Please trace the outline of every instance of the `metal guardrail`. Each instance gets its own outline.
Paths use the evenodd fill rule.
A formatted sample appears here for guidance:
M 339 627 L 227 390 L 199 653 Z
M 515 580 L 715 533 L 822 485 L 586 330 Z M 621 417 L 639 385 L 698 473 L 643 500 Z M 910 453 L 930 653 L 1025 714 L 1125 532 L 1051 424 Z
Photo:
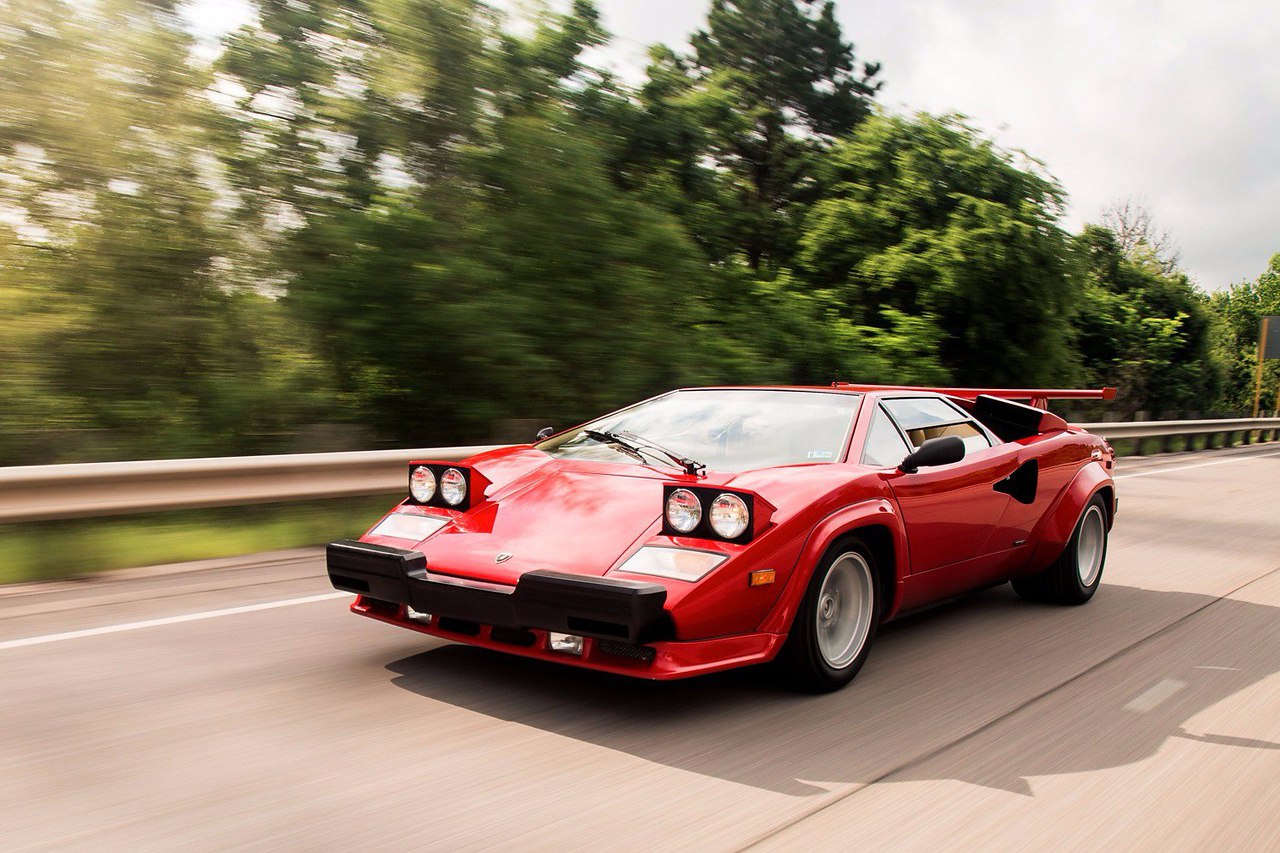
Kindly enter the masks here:
M 106 516 L 142 512 L 395 493 L 405 488 L 405 465 L 415 459 L 457 460 L 488 450 L 492 445 L 379 451 L 98 463 L 0 468 L 0 523 Z M 1280 439 L 1280 418 L 1258 419 L 1107 423 L 1079 425 L 1110 440 L 1133 439 L 1162 439 L 1162 450 L 1170 450 L 1174 438 L 1210 435 L 1209 446 L 1217 446 L 1219 437 L 1241 433 L 1244 443 Z
M 397 492 L 405 489 L 406 465 L 414 459 L 458 460 L 492 448 L 488 445 L 379 451 L 277 455 L 10 467 L 0 469 L 0 523 L 100 516 L 190 508 L 244 505 L 277 501 L 347 497 Z
M 1265 418 L 1253 419 L 1244 418 L 1238 419 L 1183 420 L 1173 421 L 1104 422 L 1078 425 L 1109 440 L 1187 437 L 1203 435 L 1230 435 L 1238 432 L 1244 434 L 1246 443 L 1252 442 L 1252 433 L 1269 433 L 1273 441 L 1280 426 L 1280 418 Z

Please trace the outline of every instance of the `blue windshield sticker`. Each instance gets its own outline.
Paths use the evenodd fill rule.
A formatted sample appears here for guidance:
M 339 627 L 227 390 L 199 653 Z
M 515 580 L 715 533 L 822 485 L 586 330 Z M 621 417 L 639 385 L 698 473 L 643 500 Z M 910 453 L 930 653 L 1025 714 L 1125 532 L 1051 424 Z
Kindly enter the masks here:
M 810 450 L 807 455 L 807 459 L 830 459 L 834 457 L 834 453 L 830 451 Z

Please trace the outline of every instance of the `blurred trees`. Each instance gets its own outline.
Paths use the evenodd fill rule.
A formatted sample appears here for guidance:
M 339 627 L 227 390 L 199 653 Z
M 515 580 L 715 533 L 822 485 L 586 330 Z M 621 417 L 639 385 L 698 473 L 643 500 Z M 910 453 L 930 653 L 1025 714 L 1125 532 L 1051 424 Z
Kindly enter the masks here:
M 0 329 L 0 350 L 8 355 L 0 388 L 0 453 L 6 463 L 63 458 L 193 454 L 272 448 L 292 423 L 319 414 L 304 403 L 308 388 L 300 375 L 323 372 L 303 351 L 289 351 L 293 337 L 272 334 L 280 308 L 271 300 L 225 289 L 218 270 L 235 224 L 222 216 L 218 203 L 217 166 L 207 143 L 208 101 L 201 95 L 208 79 L 187 60 L 192 44 L 173 3 L 107 0 L 85 7 L 41 0 L 9 4 L 0 36 L 5 65 L 0 77 L 1 206 L 6 224 L 0 282 L 5 320 Z
M 1280 316 L 1280 253 L 1272 256 L 1266 270 L 1254 280 L 1235 284 L 1212 295 L 1209 301 L 1219 321 L 1219 330 L 1214 346 L 1228 374 L 1224 403 L 1233 408 L 1251 414 L 1254 400 L 1261 320 L 1265 316 Z M 1263 414 L 1280 410 L 1280 360 L 1269 360 L 1264 363 L 1261 409 Z
M 914 340 L 914 347 L 903 341 L 902 356 L 936 365 L 940 374 L 962 384 L 1043 385 L 1073 379 L 1073 357 L 1067 332 L 1075 283 L 1068 273 L 1066 234 L 1056 225 L 1063 202 L 1062 190 L 1028 163 L 994 146 L 955 118 L 921 116 L 912 119 L 879 115 L 835 146 L 825 159 L 820 174 L 820 197 L 808 212 L 801 239 L 800 266 L 810 284 L 829 290 L 842 313 L 862 325 Z
M 590 0 L 542 8 L 516 28 L 479 0 L 252 0 L 255 22 L 224 38 L 213 61 L 198 59 L 175 0 L 0 0 L 0 464 L 487 440 L 502 419 L 536 416 L 562 425 L 675 385 L 705 383 L 825 383 L 837 378 L 922 383 L 1122 383 L 1130 409 L 1207 408 L 1213 398 L 1244 405 L 1259 313 L 1276 312 L 1276 261 L 1265 276 L 1207 300 L 1188 280 L 1142 209 L 1130 205 L 1072 239 L 1059 226 L 1064 193 L 1036 162 L 998 147 L 957 118 L 878 113 L 879 65 L 858 61 L 827 0 L 716 0 L 686 54 L 655 46 L 645 79 L 630 87 L 586 61 L 609 38 Z M 325 445 L 307 428 L 320 423 L 345 434 Z
M 1090 225 L 1073 241 L 1085 271 L 1080 308 L 1074 322 L 1078 350 L 1089 382 L 1115 384 L 1120 390 L 1118 412 L 1150 411 L 1176 412 L 1188 410 L 1206 412 L 1219 397 L 1223 379 L 1223 364 L 1212 352 L 1214 318 L 1210 302 L 1180 271 L 1166 272 L 1167 266 L 1145 242 L 1131 243 L 1127 251 L 1120 235 L 1103 227 Z

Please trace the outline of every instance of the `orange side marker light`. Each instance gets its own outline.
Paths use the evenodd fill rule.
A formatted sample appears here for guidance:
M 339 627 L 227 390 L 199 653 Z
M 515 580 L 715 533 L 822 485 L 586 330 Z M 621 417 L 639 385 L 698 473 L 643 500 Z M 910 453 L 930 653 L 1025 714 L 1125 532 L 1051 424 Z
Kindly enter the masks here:
M 772 584 L 776 581 L 776 570 L 770 569 L 752 571 L 749 575 L 749 586 L 754 587 Z

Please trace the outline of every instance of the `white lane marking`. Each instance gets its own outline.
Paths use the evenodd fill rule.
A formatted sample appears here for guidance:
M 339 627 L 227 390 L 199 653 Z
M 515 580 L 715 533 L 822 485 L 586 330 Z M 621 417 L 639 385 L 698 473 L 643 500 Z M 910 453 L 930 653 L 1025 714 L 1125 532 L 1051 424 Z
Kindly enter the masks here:
M 1166 678 L 1135 698 L 1125 705 L 1125 709 L 1141 713 L 1149 712 L 1188 686 L 1187 682 Z
M 1126 479 L 1188 470 L 1198 468 L 1269 457 L 1280 456 L 1280 452 L 1272 452 L 1263 454 L 1235 456 L 1231 458 L 1177 467 L 1166 467 L 1128 474 L 1117 474 L 1112 479 Z
M 0 641 L 0 651 L 68 640 L 196 621 L 329 600 L 351 595 L 343 591 L 255 604 L 173 616 L 47 635 Z
M 1235 667 L 1202 665 L 1194 667 L 1198 669 L 1220 671 L 1239 671 L 1239 668 Z

